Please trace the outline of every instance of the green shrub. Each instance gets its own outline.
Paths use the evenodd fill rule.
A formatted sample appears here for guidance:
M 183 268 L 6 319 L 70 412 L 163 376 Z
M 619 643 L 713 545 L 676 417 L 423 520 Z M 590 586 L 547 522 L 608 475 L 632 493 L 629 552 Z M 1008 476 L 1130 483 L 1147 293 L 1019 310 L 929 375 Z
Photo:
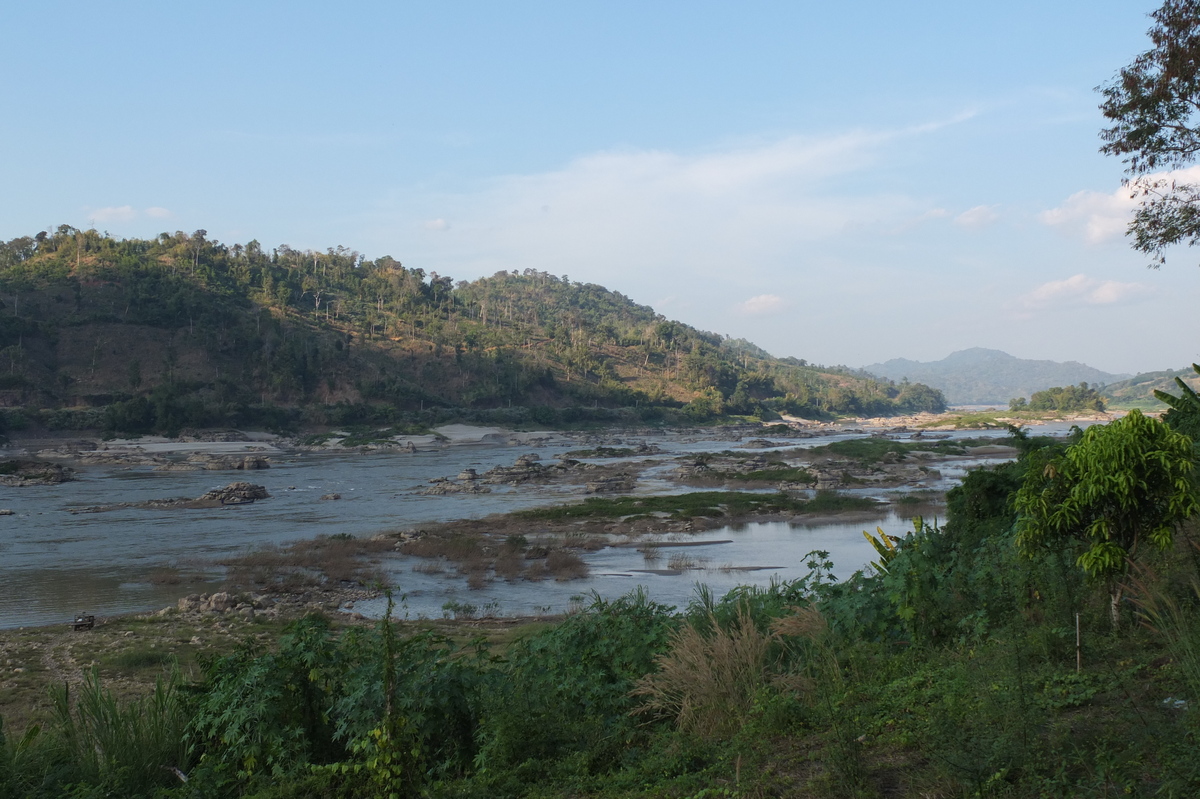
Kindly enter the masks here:
M 483 702 L 479 735 L 482 743 L 477 762 L 483 774 L 493 774 L 516 769 L 524 778 L 545 777 L 561 767 L 576 775 L 601 773 L 618 766 L 625 751 L 642 733 L 629 715 L 635 704 L 629 695 L 637 679 L 652 670 L 655 656 L 664 650 L 674 623 L 670 608 L 651 601 L 640 591 L 609 602 L 596 598 L 587 610 L 570 616 L 559 625 L 519 643 L 509 654 L 507 662 L 494 672 Z

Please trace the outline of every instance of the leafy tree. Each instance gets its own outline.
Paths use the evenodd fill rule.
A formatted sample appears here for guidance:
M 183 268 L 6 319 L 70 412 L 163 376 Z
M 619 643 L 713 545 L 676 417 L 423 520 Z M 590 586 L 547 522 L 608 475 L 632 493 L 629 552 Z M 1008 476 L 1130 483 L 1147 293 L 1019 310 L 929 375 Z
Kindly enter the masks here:
M 1127 184 L 1141 203 L 1126 233 L 1133 236 L 1135 249 L 1153 256 L 1153 267 L 1165 263 L 1165 249 L 1184 241 L 1190 246 L 1200 242 L 1200 185 L 1182 182 L 1160 173 L 1192 164 L 1200 150 L 1200 11 L 1199 0 L 1168 0 L 1151 16 L 1155 23 L 1148 33 L 1154 47 L 1140 55 L 1101 90 L 1105 98 L 1100 109 L 1113 124 L 1101 132 L 1104 154 L 1120 156 L 1127 165 Z
M 1200 396 L 1180 378 L 1176 376 L 1175 381 L 1180 390 L 1180 396 L 1175 396 L 1159 390 L 1154 391 L 1155 397 L 1171 407 L 1163 417 L 1163 421 L 1176 430 L 1191 436 L 1194 442 L 1200 441 Z M 1200 365 L 1193 364 L 1193 370 L 1200 375 Z
M 1089 410 L 1104 411 L 1106 407 L 1104 400 L 1097 389 L 1089 387 L 1086 382 L 1082 382 L 1077 386 L 1054 387 L 1033 393 L 1027 405 L 1022 398 L 1020 402 L 1010 399 L 1010 410 L 1028 409 L 1035 411 L 1051 411 L 1068 412 Z
M 1194 463 L 1191 439 L 1135 409 L 1122 419 L 1086 430 L 1080 440 L 1058 456 L 1050 454 L 1031 463 L 1023 484 L 1014 497 L 1018 516 L 1016 541 L 1027 555 L 1041 548 L 1080 547 L 1077 562 L 1090 577 L 1109 581 L 1113 624 L 1119 623 L 1120 580 L 1143 541 L 1162 551 L 1172 544 L 1174 527 L 1200 510 L 1200 505 L 1191 478 Z

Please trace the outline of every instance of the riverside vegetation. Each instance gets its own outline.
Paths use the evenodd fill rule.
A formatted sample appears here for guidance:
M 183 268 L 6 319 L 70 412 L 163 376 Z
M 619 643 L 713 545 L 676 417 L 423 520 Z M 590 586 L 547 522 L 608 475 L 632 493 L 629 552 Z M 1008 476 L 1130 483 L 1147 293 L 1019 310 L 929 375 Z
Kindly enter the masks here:
M 52 697 L 49 717 L 6 732 L 0 748 L 0 796 L 505 797 L 509 796 L 822 797 L 1197 795 L 1200 767 L 1194 755 L 1200 683 L 1200 552 L 1194 446 L 1187 435 L 1136 412 L 1060 442 L 1013 433 L 1019 459 L 972 473 L 948 495 L 945 523 L 916 520 L 913 530 L 868 533 L 880 557 L 871 569 L 837 583 L 820 551 L 808 556 L 809 574 L 798 580 L 716 597 L 701 589 L 684 609 L 661 606 L 639 593 L 591 604 L 561 619 L 472 638 L 474 627 L 392 622 L 347 627 L 318 614 L 301 618 L 279 635 L 267 622 L 240 622 L 243 645 L 228 644 L 187 680 L 168 667 L 145 698 L 118 700 L 99 675 Z M 605 517 L 658 510 L 647 498 L 586 503 L 580 512 Z M 714 495 L 674 509 L 700 514 L 729 497 Z

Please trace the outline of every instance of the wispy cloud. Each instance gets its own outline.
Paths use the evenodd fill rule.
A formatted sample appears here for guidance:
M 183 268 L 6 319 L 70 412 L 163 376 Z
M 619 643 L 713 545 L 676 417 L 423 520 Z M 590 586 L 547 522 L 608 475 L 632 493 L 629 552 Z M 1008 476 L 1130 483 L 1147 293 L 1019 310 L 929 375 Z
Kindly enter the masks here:
M 1109 194 L 1087 190 L 1076 192 L 1066 199 L 1062 205 L 1042 212 L 1039 217 L 1044 224 L 1061 229 L 1071 234 L 1080 236 L 1092 244 L 1099 244 L 1123 236 L 1138 204 L 1133 188 L 1124 186 Z M 1200 183 L 1200 166 L 1185 169 L 1148 175 L 1145 179 L 1151 181 L 1160 179 L 1182 183 Z
M 672 270 L 685 273 L 696 282 L 688 291 L 694 294 L 703 282 L 766 273 L 811 254 L 815 242 L 833 242 L 846 235 L 886 234 L 917 218 L 937 219 L 949 213 L 918 197 L 861 187 L 856 178 L 887 162 L 887 148 L 911 137 L 927 136 L 960 118 L 928 126 L 886 131 L 857 130 L 824 137 L 794 136 L 734 144 L 691 153 L 635 149 L 611 150 L 581 156 L 552 171 L 497 177 L 475 191 L 433 198 L 453 221 L 453 236 L 430 238 L 417 244 L 423 257 L 444 261 L 448 270 L 486 274 L 518 265 L 618 285 L 637 285 L 654 279 L 649 295 L 678 292 L 667 278 Z M 420 221 L 422 217 L 399 212 L 385 223 L 392 230 L 404 215 L 419 229 L 439 230 L 442 220 Z
M 743 301 L 735 306 L 735 310 L 739 313 L 752 316 L 766 316 L 775 314 L 784 310 L 788 304 L 784 298 L 773 294 L 762 294 Z
M 1089 277 L 1081 273 L 1065 279 L 1043 283 L 1018 299 L 1018 306 L 1025 311 L 1029 311 L 1076 306 L 1114 305 L 1140 299 L 1151 291 L 1150 287 L 1140 283 L 1126 283 L 1110 280 L 1101 280 Z
M 149 207 L 144 210 L 145 215 L 152 218 L 161 219 L 169 218 L 173 215 L 171 211 L 165 208 L 159 207 Z
M 977 229 L 990 226 L 1000 219 L 1000 215 L 997 211 L 995 205 L 978 205 L 958 215 L 954 220 L 954 224 L 967 229 Z
M 431 231 L 443 231 L 449 229 L 450 225 L 445 219 L 441 218 L 423 221 L 420 225 L 421 228 Z
M 131 206 L 126 205 L 122 206 L 114 206 L 91 209 L 87 212 L 90 219 L 100 223 L 123 222 L 131 221 L 137 217 L 139 213 Z

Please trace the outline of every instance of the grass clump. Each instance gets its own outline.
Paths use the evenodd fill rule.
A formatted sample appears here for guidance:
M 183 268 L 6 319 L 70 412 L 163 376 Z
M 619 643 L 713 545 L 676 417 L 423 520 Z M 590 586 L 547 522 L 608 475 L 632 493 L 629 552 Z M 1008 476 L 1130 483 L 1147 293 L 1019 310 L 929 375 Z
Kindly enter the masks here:
M 810 485 L 817 483 L 816 475 L 804 468 L 791 466 L 781 461 L 772 461 L 764 468 L 745 471 L 706 469 L 698 477 L 705 481 L 730 481 L 760 483 L 778 483 L 783 482 Z M 711 459 L 705 458 L 694 458 L 695 463 L 706 463 Z
M 514 514 L 520 518 L 543 520 L 609 519 L 660 514 L 677 521 L 700 517 L 734 517 L 752 514 L 822 512 L 871 509 L 876 507 L 876 502 L 867 498 L 838 494 L 834 492 L 821 492 L 812 500 L 797 498 L 785 493 L 717 492 L 693 492 L 677 495 L 640 497 L 632 496 L 608 498 L 590 497 L 578 504 L 520 511 Z
M 160 669 L 175 662 L 177 657 L 170 652 L 155 648 L 133 648 L 120 651 L 105 659 L 105 665 L 109 668 L 119 671 L 128 672 L 149 669 Z
M 384 538 L 356 538 L 344 534 L 294 542 L 286 547 L 268 546 L 220 563 L 226 568 L 226 584 L 232 588 L 256 589 L 279 588 L 291 589 L 329 584 L 354 583 L 365 585 L 382 582 L 384 577 L 370 559 L 374 556 L 393 549 L 395 541 Z
M 655 659 L 656 670 L 639 679 L 631 695 L 640 699 L 635 713 L 664 716 L 671 719 L 683 733 L 710 740 L 730 736 L 746 724 L 757 697 L 769 680 L 771 647 L 769 637 L 760 630 L 747 607 L 741 606 L 732 624 L 722 625 L 710 615 L 706 631 L 691 624 L 682 625 L 671 637 L 667 651 Z
M 912 452 L 931 452 L 942 455 L 966 455 L 968 447 L 984 443 L 995 443 L 977 439 L 926 441 L 897 441 L 880 438 L 861 438 L 835 442 L 810 449 L 813 455 L 834 455 L 852 459 L 866 465 L 903 460 Z

